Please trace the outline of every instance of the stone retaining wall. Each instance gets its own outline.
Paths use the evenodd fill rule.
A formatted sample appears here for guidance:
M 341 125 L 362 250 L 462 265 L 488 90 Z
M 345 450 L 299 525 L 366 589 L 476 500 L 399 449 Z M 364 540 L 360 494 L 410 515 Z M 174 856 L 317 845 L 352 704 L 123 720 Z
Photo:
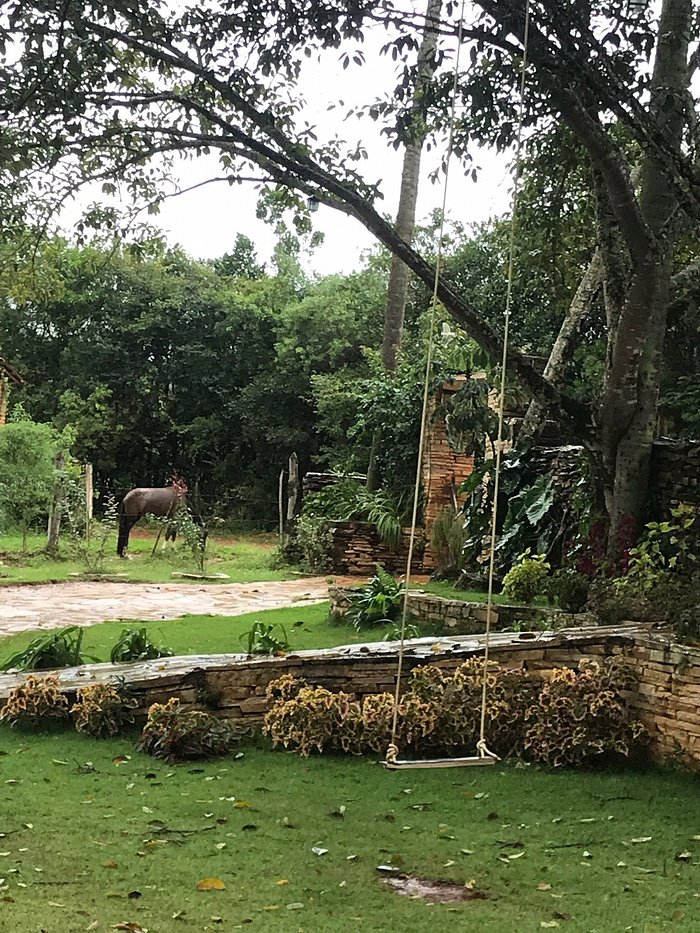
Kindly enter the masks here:
M 479 634 L 484 632 L 487 612 L 486 604 L 482 602 L 471 602 L 437 596 L 420 590 L 411 591 L 408 598 L 409 614 L 413 620 L 434 625 L 446 634 L 455 635 Z M 534 607 L 495 604 L 492 611 L 492 630 L 499 631 L 521 628 L 549 629 L 554 630 L 596 625 L 596 618 L 590 613 L 572 614 L 556 608 L 546 607 Z M 355 588 L 331 586 L 329 592 L 331 603 L 331 614 L 337 618 L 342 618 L 348 608 L 350 595 Z
M 225 717 L 259 724 L 267 707 L 265 692 L 268 682 L 288 672 L 333 690 L 342 690 L 362 696 L 394 689 L 398 643 L 381 643 L 292 653 L 282 657 L 250 658 L 238 655 L 169 658 L 129 665 L 98 664 L 57 672 L 64 690 L 72 696 L 81 685 L 125 679 L 139 702 L 139 712 L 144 713 L 150 704 L 178 696 L 185 705 L 215 708 Z M 615 628 L 596 627 L 543 633 L 493 633 L 489 655 L 505 667 L 525 669 L 533 679 L 545 680 L 554 667 L 576 667 L 582 659 L 621 656 L 629 659 L 639 675 L 638 687 L 627 696 L 631 712 L 643 722 L 649 734 L 649 754 L 655 758 L 685 762 L 700 769 L 700 649 L 676 645 L 647 625 L 634 624 Z M 434 639 L 417 639 L 407 643 L 404 667 L 406 677 L 415 666 L 429 664 L 452 670 L 467 658 L 483 654 L 484 636 L 463 636 Z M 25 674 L 1 674 L 0 679 L 0 706 L 6 699 L 10 690 L 24 678 Z

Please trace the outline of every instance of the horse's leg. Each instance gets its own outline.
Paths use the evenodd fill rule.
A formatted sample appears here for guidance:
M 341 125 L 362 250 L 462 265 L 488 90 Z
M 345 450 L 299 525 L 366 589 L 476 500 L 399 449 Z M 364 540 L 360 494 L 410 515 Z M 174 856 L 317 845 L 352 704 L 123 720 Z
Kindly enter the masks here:
M 120 511 L 117 551 L 118 556 L 124 558 L 126 550 L 128 546 L 130 531 L 139 519 L 141 515 L 130 515 Z

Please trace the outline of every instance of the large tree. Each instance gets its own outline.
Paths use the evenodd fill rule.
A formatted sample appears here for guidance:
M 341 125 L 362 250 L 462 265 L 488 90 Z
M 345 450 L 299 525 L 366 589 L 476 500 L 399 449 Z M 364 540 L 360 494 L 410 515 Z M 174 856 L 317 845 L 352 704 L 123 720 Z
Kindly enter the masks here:
M 297 5 L 269 0 L 212 0 L 208 4 L 81 0 L 50 4 L 32 0 L 15 0 L 4 5 L 0 30 L 12 44 L 0 76 L 4 125 L 0 150 L 6 172 L 23 179 L 30 170 L 45 202 L 62 197 L 81 180 L 103 181 L 107 192 L 154 195 L 165 154 L 219 152 L 223 176 L 231 183 L 255 176 L 269 188 L 282 188 L 315 198 L 358 219 L 426 284 L 433 283 L 434 269 L 377 210 L 378 186 L 365 180 L 357 169 L 363 154 L 361 139 L 349 147 L 337 139 L 317 138 L 318 129 L 307 122 L 296 87 L 305 59 L 321 48 L 340 47 L 343 57 L 363 62 L 358 43 L 378 23 L 388 28 L 388 47 L 399 60 L 417 48 L 424 29 L 423 18 L 371 0 L 321 0 Z M 697 231 L 700 214 L 696 104 L 690 92 L 698 55 L 688 54 L 698 11 L 691 0 L 662 0 L 660 15 L 607 0 L 531 0 L 529 13 L 527 134 L 564 120 L 590 163 L 607 316 L 608 354 L 600 404 L 591 410 L 539 374 L 515 347 L 509 351 L 509 366 L 542 406 L 573 425 L 592 456 L 610 519 L 612 548 L 624 517 L 643 515 L 674 246 L 680 230 Z M 451 64 L 458 35 L 470 45 L 470 67 L 459 77 L 456 152 L 468 160 L 472 140 L 507 148 L 513 140 L 517 119 L 517 84 L 522 64 L 526 13 L 525 0 L 479 0 L 469 5 L 468 21 L 460 25 L 457 6 L 448 4 L 441 19 L 436 60 L 442 68 L 431 85 L 427 118 L 432 139 L 445 130 L 452 96 Z M 480 313 L 443 279 L 438 295 L 452 316 L 489 352 L 500 356 L 500 338 Z M 411 96 L 367 107 L 397 139 L 412 105 Z M 112 219 L 113 208 L 93 211 L 92 221 L 103 225 Z

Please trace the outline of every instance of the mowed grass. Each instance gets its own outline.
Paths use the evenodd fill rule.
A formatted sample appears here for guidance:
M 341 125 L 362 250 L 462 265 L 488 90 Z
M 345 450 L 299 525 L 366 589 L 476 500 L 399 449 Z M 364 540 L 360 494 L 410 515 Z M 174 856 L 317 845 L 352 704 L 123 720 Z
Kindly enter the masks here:
M 131 534 L 127 560 L 116 556 L 116 536 L 110 537 L 105 550 L 104 572 L 119 575 L 119 579 L 131 582 L 194 582 L 190 580 L 173 577 L 173 572 L 194 573 L 197 569 L 191 552 L 180 539 L 174 548 L 161 549 L 163 536 L 155 557 L 150 557 L 158 532 L 153 527 L 137 527 Z M 208 545 L 207 572 L 212 573 L 226 573 L 229 579 L 219 581 L 228 583 L 283 580 L 299 576 L 286 568 L 275 569 L 272 564 L 272 556 L 277 540 L 273 534 L 249 534 L 237 536 L 211 536 Z M 0 535 L 0 584 L 37 583 L 72 579 L 71 575 L 86 573 L 87 567 L 65 537 L 57 557 L 50 557 L 43 552 L 46 542 L 45 536 L 36 535 L 29 538 L 26 556 L 21 552 L 21 537 L 17 535 Z
M 99 742 L 73 733 L 26 737 L 4 728 L 0 730 L 0 929 L 19 933 L 79 933 L 120 928 L 158 933 L 240 929 L 279 933 L 382 933 L 387 931 L 517 933 L 557 927 L 575 933 L 700 931 L 700 861 L 696 857 L 700 827 L 700 788 L 694 778 L 668 773 L 557 773 L 499 765 L 494 768 L 388 773 L 369 758 L 302 758 L 295 754 L 244 746 L 242 758 L 168 766 L 133 750 L 133 737 Z M 391 865 L 425 878 L 450 881 L 488 894 L 488 899 L 433 905 L 399 896 L 381 883 L 380 865 Z M 197 882 L 213 878 L 224 882 L 224 890 L 197 891 Z
M 177 655 L 233 653 L 244 652 L 248 649 L 245 635 L 257 621 L 267 624 L 281 624 L 285 629 L 291 650 L 316 649 L 381 640 L 387 632 L 388 625 L 358 631 L 354 626 L 328 622 L 329 603 L 262 611 L 236 616 L 187 615 L 174 620 L 105 622 L 84 628 L 83 652 L 105 662 L 109 659 L 110 651 L 124 629 L 146 627 L 152 641 L 168 646 Z M 38 635 L 36 630 L 0 638 L 0 663 L 10 656 L 26 647 Z M 281 631 L 277 628 L 272 634 L 280 638 Z

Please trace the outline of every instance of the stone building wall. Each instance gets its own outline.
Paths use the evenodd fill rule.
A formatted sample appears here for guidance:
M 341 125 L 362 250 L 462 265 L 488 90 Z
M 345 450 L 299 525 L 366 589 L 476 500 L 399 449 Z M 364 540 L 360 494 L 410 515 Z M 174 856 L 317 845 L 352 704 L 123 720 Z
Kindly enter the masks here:
M 378 563 L 391 574 L 403 575 L 406 570 L 410 533 L 410 528 L 403 528 L 398 550 L 392 550 L 380 539 L 376 525 L 368 522 L 347 521 L 347 522 L 329 522 L 329 533 L 330 541 L 329 552 L 332 571 L 337 574 L 365 576 L 372 575 Z M 411 571 L 415 574 L 422 572 L 422 560 L 424 544 L 423 532 L 419 528 L 417 532 Z
M 679 441 L 666 439 L 660 439 L 653 444 L 651 465 L 652 505 L 658 516 L 667 516 L 671 508 L 681 503 L 691 504 L 700 510 L 700 440 Z

